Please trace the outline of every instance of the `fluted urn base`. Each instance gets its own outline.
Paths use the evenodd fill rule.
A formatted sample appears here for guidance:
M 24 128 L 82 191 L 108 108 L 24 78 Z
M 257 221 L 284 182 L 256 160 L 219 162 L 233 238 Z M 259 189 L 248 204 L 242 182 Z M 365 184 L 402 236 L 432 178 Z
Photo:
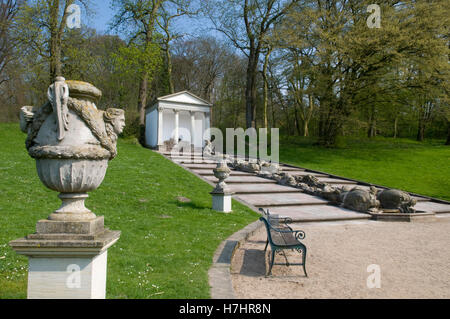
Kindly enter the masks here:
M 84 203 L 86 198 L 88 198 L 88 194 L 84 193 L 61 193 L 58 197 L 62 200 L 62 204 L 60 208 L 53 213 L 48 217 L 49 220 L 64 221 L 86 221 L 95 219 L 96 215 L 86 208 Z
M 37 159 L 36 162 L 38 174 L 44 185 L 53 190 L 60 192 L 58 196 L 62 201 L 62 205 L 48 217 L 49 220 L 62 221 L 88 221 L 96 218 L 95 214 L 85 207 L 85 200 L 88 196 L 87 192 L 94 190 L 100 185 L 104 178 L 108 164 L 108 159 L 97 160 L 81 159 Z

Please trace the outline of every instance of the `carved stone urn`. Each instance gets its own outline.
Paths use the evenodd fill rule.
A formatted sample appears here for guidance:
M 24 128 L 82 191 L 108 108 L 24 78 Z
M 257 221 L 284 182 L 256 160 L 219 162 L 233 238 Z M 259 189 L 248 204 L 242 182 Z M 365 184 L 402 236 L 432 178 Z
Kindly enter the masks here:
M 104 217 L 96 215 L 85 207 L 84 201 L 88 197 L 87 193 L 99 187 L 105 176 L 109 160 L 115 158 L 117 137 L 122 131 L 125 124 L 124 111 L 119 109 L 98 110 L 96 105 L 102 92 L 89 83 L 77 81 L 66 81 L 60 76 L 48 89 L 48 101 L 39 108 L 27 106 L 21 108 L 20 121 L 20 128 L 28 134 L 26 144 L 29 155 L 36 160 L 37 173 L 44 185 L 50 189 L 59 192 L 59 197 L 62 201 L 61 207 L 52 212 L 49 217 L 36 223 L 36 232 L 10 242 L 11 247 L 19 254 L 27 256 L 29 260 L 28 279 L 28 298 L 57 298 L 106 298 L 107 250 L 120 238 L 120 231 L 104 228 Z M 69 280 L 74 270 L 79 279 L 76 284 Z
M 233 193 L 230 191 L 225 183 L 225 179 L 229 177 L 231 171 L 228 167 L 226 159 L 218 159 L 217 167 L 213 169 L 214 175 L 218 180 L 215 189 L 210 193 L 212 196 L 212 208 L 216 211 L 228 213 L 232 211 L 232 197 Z
M 60 192 L 59 197 L 62 201 L 62 205 L 49 216 L 49 220 L 70 221 L 92 220 L 96 218 L 95 214 L 85 207 L 84 201 L 88 197 L 87 192 L 92 191 L 99 187 L 104 179 L 109 160 L 113 159 L 116 155 L 116 144 L 117 136 L 124 128 L 124 111 L 119 109 L 98 110 L 96 104 L 101 96 L 101 91 L 89 83 L 77 81 L 65 81 L 63 77 L 58 77 L 56 82 L 48 88 L 48 102 L 38 110 L 34 110 L 29 107 L 22 108 L 22 122 L 21 127 L 29 133 L 26 144 L 31 157 L 35 158 L 38 175 L 43 184 L 50 189 Z
M 228 167 L 227 162 L 224 160 L 220 160 L 217 165 L 217 167 L 213 169 L 214 176 L 219 180 L 214 190 L 212 191 L 215 193 L 224 193 L 228 192 L 227 186 L 225 182 L 225 181 L 229 176 L 231 172 L 231 171 Z

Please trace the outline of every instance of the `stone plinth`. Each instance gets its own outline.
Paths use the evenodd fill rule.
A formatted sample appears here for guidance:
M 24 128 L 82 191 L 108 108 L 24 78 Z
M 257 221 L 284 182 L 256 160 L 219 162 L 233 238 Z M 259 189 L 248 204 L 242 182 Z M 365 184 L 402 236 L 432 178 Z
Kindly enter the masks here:
M 120 238 L 120 231 L 112 231 L 104 227 L 103 217 L 98 217 L 90 221 L 71 221 L 67 222 L 47 220 L 40 220 L 36 225 L 37 232 L 10 242 L 11 247 L 19 254 L 27 256 L 29 260 L 28 279 L 28 289 L 27 293 L 28 299 L 104 299 L 106 290 L 107 256 L 107 250 Z
M 398 222 L 431 221 L 435 221 L 435 212 L 427 212 L 405 213 L 401 213 L 397 210 L 391 209 L 387 209 L 382 212 L 374 213 L 370 213 L 372 219 L 374 220 L 381 221 Z
M 218 192 L 211 192 L 212 198 L 212 209 L 216 211 L 227 213 L 232 212 L 232 195 L 235 193 L 229 192 L 222 193 Z

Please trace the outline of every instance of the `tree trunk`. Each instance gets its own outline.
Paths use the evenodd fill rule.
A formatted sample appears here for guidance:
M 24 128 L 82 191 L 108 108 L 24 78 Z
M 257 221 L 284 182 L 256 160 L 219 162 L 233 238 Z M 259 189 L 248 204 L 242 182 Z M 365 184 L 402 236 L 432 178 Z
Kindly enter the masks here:
M 297 130 L 297 134 L 300 136 L 301 134 L 299 118 L 298 113 L 297 103 L 295 103 L 294 108 L 295 122 L 295 126 Z
M 49 3 L 49 21 L 50 43 L 50 83 L 54 82 L 56 77 L 61 75 L 61 39 L 58 35 L 58 30 L 59 28 L 58 23 L 59 5 L 59 1 L 56 3 Z
M 172 62 L 170 53 L 169 44 L 167 44 L 166 56 L 167 62 L 167 74 L 168 78 L 169 90 L 170 94 L 176 93 L 174 91 L 174 86 L 172 76 Z
M 139 94 L 138 105 L 139 119 L 139 123 L 141 126 L 145 125 L 145 109 L 147 101 L 148 80 L 148 72 L 144 70 L 140 83 Z
M 291 135 L 290 123 L 289 120 L 290 116 L 289 118 L 289 113 L 287 107 L 283 109 L 285 109 L 286 120 L 287 130 L 288 137 L 289 136 Z
M 447 139 L 445 145 L 450 145 L 450 121 L 448 121 L 447 126 L 448 126 L 447 133 L 448 131 L 447 135 Z
M 267 128 L 268 126 L 268 118 L 267 114 L 268 102 L 268 86 L 267 77 L 268 76 L 264 75 L 264 108 L 263 112 L 264 120 L 264 127 Z
M 57 36 L 52 35 L 51 37 L 50 44 L 50 82 L 52 83 L 54 82 L 56 77 L 62 75 L 61 72 L 61 45 L 58 41 Z
M 57 76 L 62 76 L 61 50 L 62 48 L 62 37 L 66 23 L 67 18 L 68 14 L 67 10 L 68 6 L 75 2 L 72 0 L 66 0 L 62 8 L 60 6 L 60 0 L 56 0 L 52 1 L 47 2 L 49 13 L 49 21 L 50 43 L 50 81 L 52 84 Z M 63 12 L 60 22 L 59 21 L 59 14 L 61 8 Z
M 398 132 L 398 116 L 395 116 L 394 125 L 394 134 L 393 138 L 397 138 Z
M 314 104 L 313 97 L 310 93 L 309 95 L 309 108 L 307 112 L 304 117 L 304 128 L 303 133 L 304 131 L 304 137 L 308 137 L 309 135 L 309 123 L 313 114 L 314 110 Z
M 376 136 L 376 120 L 375 111 L 376 113 L 375 107 L 371 107 L 371 112 L 369 116 L 369 123 L 368 134 L 368 138 L 372 138 Z
M 257 92 L 257 87 L 256 83 L 257 71 L 258 56 L 254 49 L 250 50 L 250 54 L 247 69 L 246 89 L 245 93 L 246 105 L 246 124 L 247 128 L 256 127 L 255 122 L 255 115 Z
M 264 107 L 263 113 L 264 119 L 264 127 L 267 128 L 268 126 L 268 118 L 267 114 L 268 100 L 268 80 L 267 71 L 270 55 L 273 49 L 269 47 L 264 60 L 263 70 L 262 74 L 263 76 L 264 86 L 263 90 L 264 98 L 264 103 L 263 107 Z
M 308 121 L 305 120 L 303 124 L 303 129 L 304 135 L 302 136 L 307 137 L 309 136 L 309 134 Z
M 425 125 L 422 119 L 420 119 L 419 122 L 417 136 L 417 141 L 422 142 L 424 140 L 425 126 Z
M 319 134 L 319 138 L 318 143 L 323 146 L 328 147 L 335 147 L 337 143 L 337 138 L 342 132 L 343 120 L 343 116 L 339 112 L 340 109 L 339 106 L 334 104 L 330 97 L 325 100 L 322 100 L 320 105 L 321 113 L 320 111 Z

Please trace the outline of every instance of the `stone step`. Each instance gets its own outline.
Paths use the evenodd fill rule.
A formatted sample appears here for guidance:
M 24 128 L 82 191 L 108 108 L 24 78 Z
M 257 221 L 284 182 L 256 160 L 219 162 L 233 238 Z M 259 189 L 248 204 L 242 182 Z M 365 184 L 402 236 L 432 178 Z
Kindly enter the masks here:
M 325 178 L 329 176 L 329 175 L 322 174 L 318 173 L 309 172 L 302 170 L 300 171 L 290 171 L 286 173 L 289 173 L 290 175 L 297 176 L 302 176 L 311 175 L 317 177 L 325 177 Z
M 174 159 L 173 161 L 177 163 L 186 164 L 217 164 L 217 162 L 212 160 L 205 160 L 197 159 L 199 160 L 181 159 Z
M 173 155 L 180 156 L 196 156 L 200 157 L 203 156 L 203 153 L 199 152 L 189 153 L 190 152 L 185 152 L 183 153 L 176 153 Z M 164 152 L 158 152 L 164 155 L 168 156 L 172 155 L 172 152 L 162 151 Z
M 329 184 L 350 185 L 357 185 L 357 182 L 353 181 L 346 180 L 334 178 L 324 177 L 318 177 L 318 179 L 320 182 L 324 182 Z
M 300 192 L 298 189 L 290 187 L 280 185 L 276 184 L 260 183 L 262 184 L 232 184 L 228 186 L 232 191 L 238 195 L 241 194 L 267 194 L 269 195 L 275 193 L 293 193 Z
M 265 194 L 245 194 L 239 195 L 239 198 L 243 200 L 248 203 L 257 207 L 280 206 L 313 205 L 323 205 L 327 204 L 327 200 L 314 196 L 302 193 L 280 193 L 278 194 L 272 194 L 268 196 Z
M 346 220 L 365 219 L 370 219 L 372 215 L 368 214 L 355 212 L 344 208 L 335 206 L 327 205 L 300 205 L 302 206 L 278 207 L 275 206 L 271 207 L 267 207 L 272 214 L 278 215 L 281 217 L 289 217 L 295 222 L 309 222 L 332 221 Z
M 210 164 L 192 163 L 186 163 L 182 165 L 188 168 L 199 169 L 213 169 L 217 167 L 217 165 L 215 164 Z
M 213 169 L 192 169 L 192 171 L 200 175 L 205 176 L 214 176 L 214 174 Z M 255 174 L 240 171 L 232 170 L 231 171 L 230 176 L 255 176 Z
M 226 184 L 236 183 L 245 184 L 253 183 L 262 184 L 272 184 L 276 183 L 276 181 L 255 176 L 229 176 L 225 181 Z M 208 180 L 212 182 L 217 183 L 218 179 L 214 176 L 204 176 L 204 179 Z
M 305 171 L 305 169 L 301 168 L 291 167 L 280 165 L 280 169 L 283 171 L 287 172 L 294 171 Z
M 180 156 L 176 155 L 174 156 L 168 155 L 166 156 L 172 159 L 178 160 L 189 159 L 199 159 L 197 160 L 204 159 L 211 159 L 211 157 L 203 156 Z
M 450 205 L 448 204 L 439 203 L 431 201 L 421 201 L 416 204 L 413 208 L 417 210 L 428 212 L 433 212 L 437 214 L 448 213 L 450 213 Z
M 332 184 L 333 187 L 337 187 L 339 188 L 344 187 L 348 187 L 350 189 L 357 187 L 362 189 L 369 190 L 370 188 L 369 186 L 363 185 L 343 183 L 336 183 Z
M 416 196 L 412 196 L 410 197 L 416 200 L 416 202 L 430 202 L 430 199 L 422 197 Z

